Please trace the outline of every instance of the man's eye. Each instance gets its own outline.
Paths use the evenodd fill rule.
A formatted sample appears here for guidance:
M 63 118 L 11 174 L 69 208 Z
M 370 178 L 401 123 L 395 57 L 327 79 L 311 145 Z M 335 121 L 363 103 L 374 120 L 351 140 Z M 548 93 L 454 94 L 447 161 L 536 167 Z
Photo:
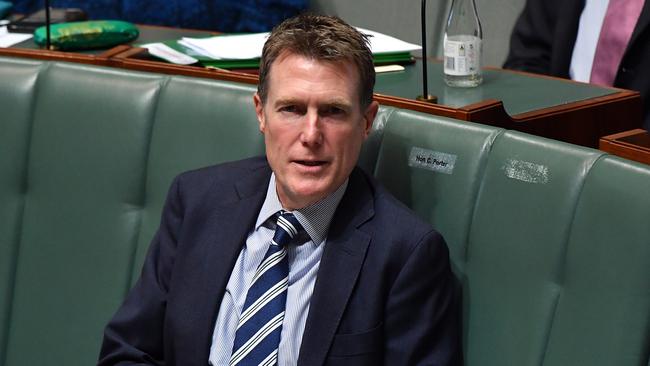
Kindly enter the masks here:
M 293 113 L 298 113 L 299 111 L 298 107 L 294 105 L 286 105 L 288 106 L 283 106 L 278 109 L 282 112 Z
M 345 114 L 345 110 L 342 109 L 342 108 L 334 106 L 329 106 L 331 107 L 328 107 L 322 111 L 323 115 L 332 116 L 336 116 Z

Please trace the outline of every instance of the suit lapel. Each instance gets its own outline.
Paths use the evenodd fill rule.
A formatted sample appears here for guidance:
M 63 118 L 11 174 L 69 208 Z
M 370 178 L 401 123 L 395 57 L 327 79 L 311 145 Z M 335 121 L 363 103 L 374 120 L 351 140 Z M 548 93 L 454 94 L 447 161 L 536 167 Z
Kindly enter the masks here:
M 204 267 L 194 272 L 198 274 L 195 282 L 202 285 L 202 289 L 198 292 L 191 318 L 196 324 L 196 340 L 200 341 L 201 349 L 195 349 L 194 356 L 189 356 L 196 358 L 197 364 L 204 361 L 209 353 L 214 326 L 221 301 L 233 267 L 246 239 L 248 233 L 253 226 L 265 197 L 270 172 L 268 168 L 255 171 L 252 175 L 237 182 L 231 195 L 223 194 L 224 187 L 215 187 L 214 193 L 205 199 L 215 202 L 222 202 L 213 212 L 209 220 L 210 231 L 201 242 L 198 254 L 202 256 L 200 263 Z
M 298 365 L 309 366 L 323 364 L 335 335 L 337 329 L 362 267 L 370 240 L 369 236 L 357 228 L 374 214 L 372 199 L 368 184 L 358 169 L 353 172 L 346 192 L 334 215 L 325 246 L 311 300 L 309 312 L 304 331 L 299 356 Z
M 554 50 L 551 54 L 550 67 L 551 74 L 569 78 L 569 71 L 573 50 L 577 36 L 579 27 L 579 20 L 585 5 L 585 0 L 578 0 L 570 2 L 559 1 L 547 6 L 557 6 L 557 21 L 556 30 L 552 36 L 553 38 L 552 42 Z

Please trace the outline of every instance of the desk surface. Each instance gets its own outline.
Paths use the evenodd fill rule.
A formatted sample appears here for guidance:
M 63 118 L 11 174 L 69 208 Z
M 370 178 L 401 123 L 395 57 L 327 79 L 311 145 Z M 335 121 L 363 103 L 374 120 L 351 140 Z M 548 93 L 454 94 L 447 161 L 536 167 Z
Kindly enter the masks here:
M 429 61 L 429 93 L 438 97 L 438 104 L 454 108 L 458 108 L 481 102 L 487 99 L 494 99 L 502 101 L 506 112 L 511 116 L 569 103 L 595 98 L 615 93 L 616 89 L 607 88 L 553 78 L 545 78 L 522 73 L 493 69 L 484 69 L 484 81 L 481 86 L 474 88 L 454 88 L 446 86 L 442 77 L 442 63 L 435 61 Z M 414 99 L 421 94 L 422 60 L 417 60 L 415 64 L 405 65 L 406 71 L 377 74 L 375 93 L 410 99 Z M 141 34 L 134 43 L 138 44 L 190 37 L 210 36 L 216 33 L 199 30 L 192 30 L 153 26 L 138 26 Z M 38 49 L 31 39 L 14 46 L 16 48 Z M 82 52 L 88 54 L 99 54 L 105 50 Z
M 507 113 L 512 116 L 551 107 L 590 99 L 615 93 L 618 89 L 602 87 L 555 78 L 550 78 L 518 72 L 498 69 L 485 69 L 483 85 L 473 88 L 456 88 L 447 86 L 443 81 L 442 62 L 428 61 L 428 81 L 429 93 L 438 97 L 438 104 L 457 108 L 491 99 L 501 100 Z M 377 74 L 375 93 L 413 99 L 422 94 L 422 69 L 421 60 L 417 60 L 416 64 L 406 66 L 406 71 Z

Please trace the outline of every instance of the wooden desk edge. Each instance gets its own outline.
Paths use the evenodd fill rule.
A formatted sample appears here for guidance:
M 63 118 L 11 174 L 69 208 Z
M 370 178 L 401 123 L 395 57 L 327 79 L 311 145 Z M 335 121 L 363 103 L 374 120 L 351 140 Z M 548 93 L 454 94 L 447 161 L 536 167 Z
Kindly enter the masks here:
M 574 111 L 587 108 L 591 108 L 595 106 L 608 104 L 615 101 L 619 102 L 624 101 L 638 101 L 640 107 L 640 93 L 636 91 L 621 89 L 616 89 L 616 92 L 598 97 L 573 102 L 523 113 L 512 116 L 513 122 L 522 122 L 533 119 L 537 119 L 541 116 L 550 116 L 564 113 L 568 110 Z
M 601 139 L 613 141 L 611 140 L 619 140 L 619 139 L 635 135 L 648 133 L 649 132 L 645 130 L 640 128 L 636 128 L 638 129 L 634 129 L 613 134 L 605 136 L 604 135 Z
M 599 141 L 599 148 L 600 150 L 623 158 L 650 165 L 650 148 L 629 143 L 624 141 L 620 141 L 621 138 L 632 136 L 638 134 L 647 133 L 647 131 L 642 129 L 634 129 L 632 130 L 601 137 Z
M 113 48 L 96 55 L 84 54 L 61 51 L 40 49 L 12 48 L 0 48 L 0 56 L 19 57 L 33 59 L 61 61 L 88 64 L 92 64 L 102 66 L 109 66 L 109 58 L 104 56 L 106 54 L 112 55 Z M 119 49 L 121 52 L 122 48 Z

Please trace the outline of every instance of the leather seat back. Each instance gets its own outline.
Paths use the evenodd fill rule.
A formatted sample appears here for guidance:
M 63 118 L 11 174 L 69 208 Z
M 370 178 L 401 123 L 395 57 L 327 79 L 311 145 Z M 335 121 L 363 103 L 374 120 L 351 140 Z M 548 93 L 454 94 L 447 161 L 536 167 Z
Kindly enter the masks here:
M 396 111 L 387 119 L 375 172 L 377 178 L 400 199 L 433 224 L 445 237 L 449 245 L 454 269 L 463 286 L 463 333 L 466 365 L 639 365 L 647 363 L 650 351 L 650 229 L 646 223 L 650 213 L 650 167 L 607 156 L 602 152 L 515 132 L 406 111 Z
M 42 67 L 42 63 L 25 60 L 10 60 L 2 59 L 0 63 L 0 365 L 2 365 L 7 339 L 14 288 L 16 259 L 19 252 L 19 243 L 22 233 L 22 219 L 25 206 L 24 200 L 27 189 L 27 161 L 30 141 L 31 115 L 31 110 L 34 99 L 36 81 Z
M 0 59 L 1 108 L 5 116 L 0 123 L 2 150 L 0 157 L 0 219 L 0 292 L 1 354 L 6 365 L 28 365 L 42 363 L 45 355 L 49 364 L 86 365 L 96 362 L 103 327 L 120 303 L 140 270 L 142 259 L 160 219 L 161 208 L 173 176 L 185 170 L 263 153 L 263 139 L 258 129 L 252 104 L 253 87 L 238 84 L 134 72 L 72 64 Z
M 375 169 L 375 176 L 398 198 L 422 217 L 433 223 L 451 245 L 450 249 L 456 273 L 462 277 L 468 240 L 468 234 L 477 195 L 482 180 L 490 149 L 494 140 L 504 130 L 488 126 L 468 123 L 459 123 L 455 120 L 402 110 L 396 110 L 389 117 L 384 129 L 383 138 Z
M 572 245 L 569 241 L 576 206 L 589 171 L 602 152 L 578 147 L 510 131 L 501 135 L 495 142 L 490 153 L 469 234 L 464 300 L 471 303 L 465 315 L 467 322 L 467 341 L 466 358 L 469 365 L 495 365 L 499 364 L 538 365 L 543 362 L 548 349 L 549 335 L 557 320 L 555 316 L 566 289 L 563 275 L 565 271 L 567 249 Z M 589 336 L 576 328 L 573 336 Z

